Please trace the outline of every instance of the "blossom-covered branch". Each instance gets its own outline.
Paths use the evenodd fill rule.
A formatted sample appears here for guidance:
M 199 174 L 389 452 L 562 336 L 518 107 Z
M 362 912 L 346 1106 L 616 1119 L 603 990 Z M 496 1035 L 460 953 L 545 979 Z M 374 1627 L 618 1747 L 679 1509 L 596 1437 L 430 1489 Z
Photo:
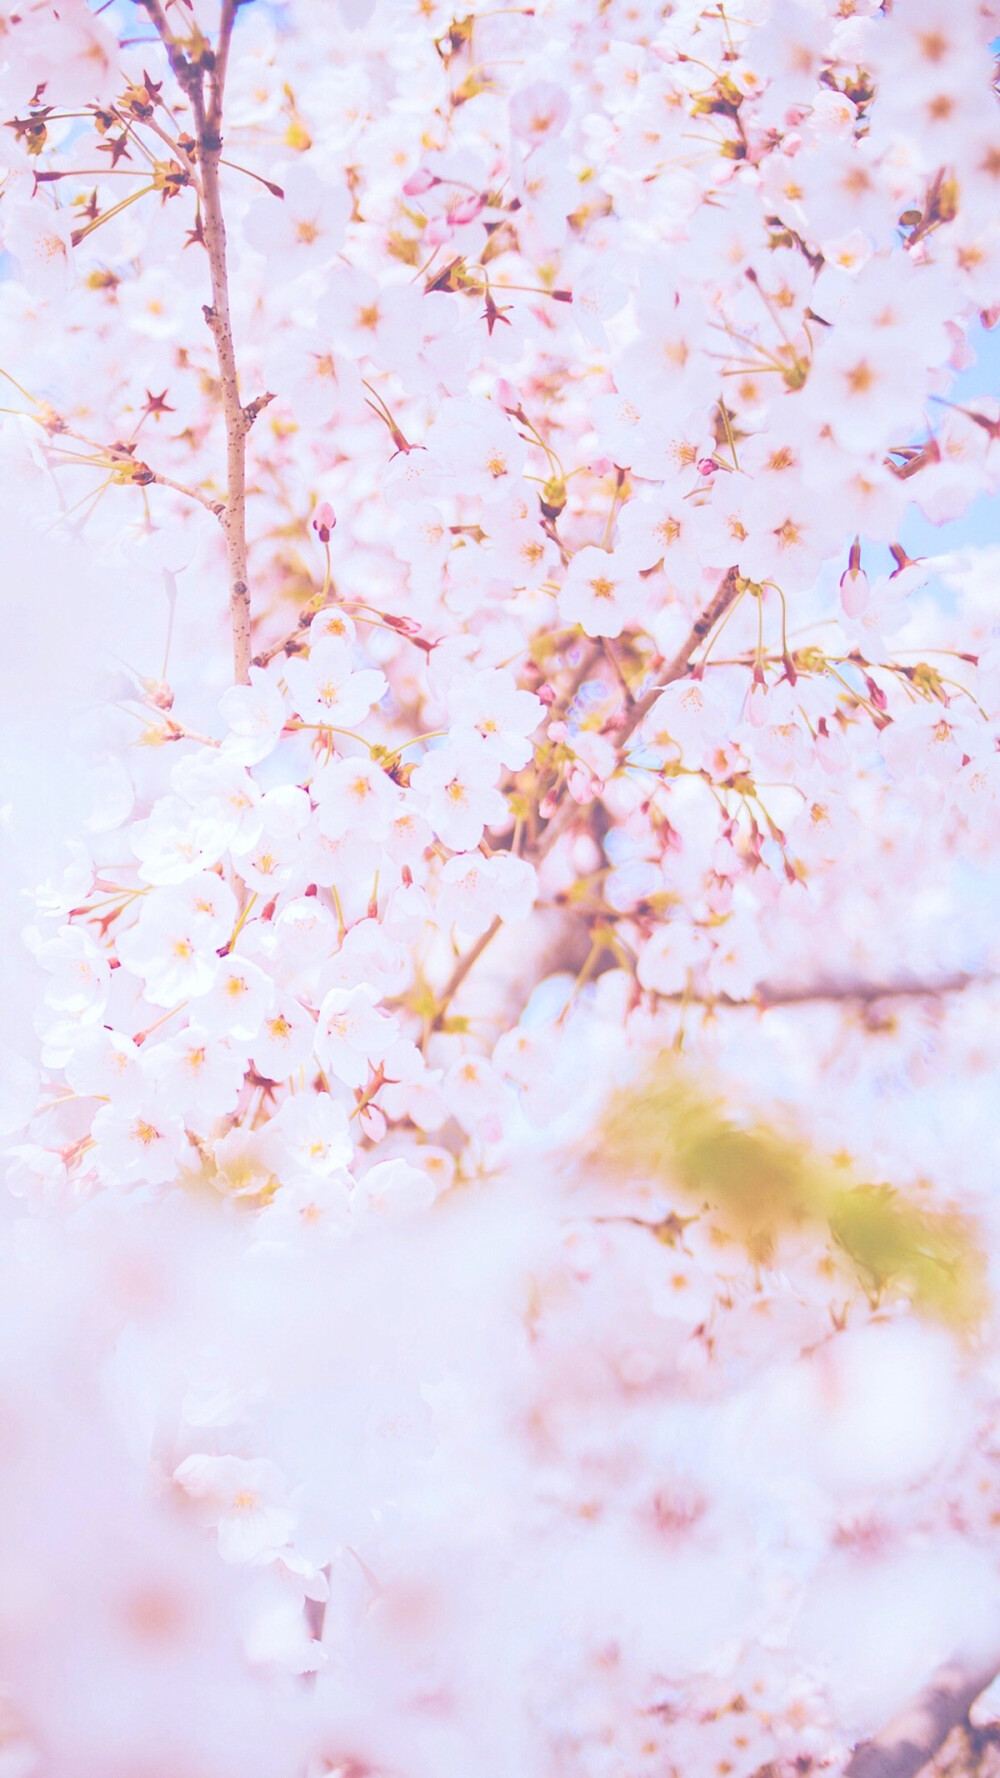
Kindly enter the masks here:
M 16 1532 L 0 1581 L 0 1769 L 47 1778 L 388 1778 L 743 1778 L 840 1773 L 908 1774 L 973 1695 L 962 1664 L 890 1724 L 952 1650 L 993 1643 L 1000 1459 L 992 1098 L 998 962 L 990 871 L 1000 825 L 1000 660 L 993 557 L 954 528 L 1000 492 L 1000 412 L 989 368 L 1000 310 L 995 2 L 548 0 L 451 12 L 442 0 L 0 0 L 0 298 L 8 743 L 0 750 L 4 947 L 14 960 L 0 1106 L 3 1159 L 0 1521 Z

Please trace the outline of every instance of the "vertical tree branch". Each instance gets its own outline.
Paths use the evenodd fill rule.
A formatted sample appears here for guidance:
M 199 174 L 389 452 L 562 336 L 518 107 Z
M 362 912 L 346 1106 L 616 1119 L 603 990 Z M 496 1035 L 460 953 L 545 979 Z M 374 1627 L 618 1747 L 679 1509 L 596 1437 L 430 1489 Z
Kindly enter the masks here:
M 208 255 L 212 301 L 203 311 L 214 340 L 219 373 L 221 401 L 226 433 L 226 500 L 219 515 L 226 541 L 230 619 L 233 643 L 234 676 L 237 683 L 248 683 L 251 657 L 251 609 L 246 528 L 246 438 L 254 421 L 269 397 L 260 397 L 246 408 L 241 403 L 231 317 L 226 236 L 220 185 L 224 89 L 233 29 L 240 0 L 223 0 L 218 41 L 214 52 L 192 59 L 174 37 L 159 0 L 141 0 L 164 44 L 173 72 L 192 105 L 198 150 L 203 241 Z
M 203 230 L 209 265 L 213 303 L 203 311 L 215 341 L 227 445 L 227 498 L 221 520 L 226 541 L 235 681 L 248 683 L 251 652 L 250 598 L 246 532 L 246 437 L 250 426 L 240 400 L 229 296 L 226 231 L 222 207 L 219 174 L 224 83 L 237 0 L 224 0 L 215 64 L 211 72 L 209 104 L 206 109 L 202 80 L 189 84 L 197 131 L 203 200 Z

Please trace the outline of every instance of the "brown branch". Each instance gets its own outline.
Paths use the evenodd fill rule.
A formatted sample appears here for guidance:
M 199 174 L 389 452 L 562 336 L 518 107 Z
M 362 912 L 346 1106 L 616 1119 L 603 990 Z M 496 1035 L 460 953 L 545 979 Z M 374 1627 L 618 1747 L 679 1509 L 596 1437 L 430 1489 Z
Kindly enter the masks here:
M 230 305 L 225 228 L 219 174 L 222 146 L 222 121 L 225 81 L 233 29 L 239 0 L 223 0 L 218 42 L 214 53 L 195 63 L 175 41 L 160 0 L 140 0 L 164 44 L 174 75 L 192 105 L 198 149 L 203 239 L 209 262 L 212 302 L 202 309 L 215 344 L 227 446 L 226 502 L 219 516 L 226 540 L 230 619 L 233 641 L 234 676 L 237 683 L 248 683 L 251 658 L 251 607 L 246 529 L 246 440 L 252 424 L 269 397 L 261 397 L 244 409 L 240 397 Z
M 145 470 L 145 474 L 136 478 L 143 486 L 147 482 L 170 489 L 200 504 L 216 518 L 221 519 L 224 513 L 224 504 L 204 494 L 201 490 L 181 483 L 169 477 L 150 469 L 146 466 L 142 466 Z
M 839 982 L 820 981 L 796 987 L 785 987 L 761 983 L 750 997 L 737 997 L 724 992 L 714 995 L 683 990 L 657 994 L 656 998 L 660 1003 L 731 1009 L 754 1009 L 764 1011 L 779 1007 L 826 1003 L 871 1006 L 885 1000 L 910 999 L 929 999 L 962 992 L 971 986 L 995 981 L 996 976 L 960 973 L 935 981 L 915 981 L 877 982 L 858 980 Z
M 940 1668 L 924 1688 L 875 1737 L 858 1745 L 847 1767 L 845 1778 L 915 1778 L 934 1756 L 953 1729 L 965 1721 L 972 1704 L 1000 1672 L 1000 1654 L 976 1664 L 953 1661 Z
M 656 702 L 666 686 L 685 676 L 691 669 L 691 656 L 712 630 L 737 597 L 740 589 L 738 571 L 733 566 L 727 572 L 712 599 L 694 623 L 684 643 L 673 659 L 659 674 L 657 684 L 633 706 L 618 734 L 619 749 L 623 750 L 629 738 Z M 440 1029 L 448 1006 L 467 975 L 502 924 L 498 915 L 486 931 L 457 963 L 444 990 L 430 1030 Z M 554 813 L 541 835 L 524 849 L 524 857 L 531 862 L 540 862 L 581 810 L 581 805 L 567 798 Z M 577 685 L 604 651 L 598 641 L 586 654 L 576 676 Z
M 219 35 L 215 56 L 215 63 L 212 75 L 212 107 L 216 114 L 216 122 L 221 123 L 222 106 L 233 30 L 237 11 L 242 0 L 223 0 L 220 21 Z
M 250 630 L 250 598 L 245 514 L 247 421 L 240 398 L 229 297 L 225 226 L 221 201 L 219 169 L 222 141 L 214 104 L 211 114 L 206 114 L 201 89 L 192 89 L 201 161 L 204 208 L 203 230 L 210 271 L 212 303 L 203 310 L 215 343 L 227 444 L 227 499 L 221 520 L 226 540 L 229 577 L 229 605 L 233 642 L 234 676 L 237 683 L 248 683 L 251 653 Z
M 882 983 L 861 981 L 819 982 L 796 988 L 760 984 L 753 1000 L 746 1002 L 732 1001 L 728 1004 L 759 1004 L 762 1008 L 820 1002 L 856 1002 L 870 1005 L 885 999 L 926 998 L 962 992 L 973 984 L 987 982 L 996 979 L 991 975 L 976 976 L 963 971 L 932 982 L 907 979 Z
M 448 1007 L 472 968 L 500 929 L 503 920 L 498 914 L 466 953 L 459 958 L 438 1000 L 437 1009 L 429 1027 L 429 1033 L 439 1030 L 444 1022 Z
M 694 623 L 686 639 L 669 664 L 659 673 L 656 684 L 633 706 L 619 732 L 620 744 L 626 743 L 655 705 L 660 695 L 668 686 L 686 676 L 692 670 L 691 656 L 699 645 L 703 642 L 736 599 L 741 588 L 737 567 L 731 567 L 723 578 L 712 599 Z
M 164 10 L 159 0 L 136 0 L 146 11 L 165 48 L 172 71 L 182 89 L 187 90 L 187 82 L 190 74 L 191 64 L 175 40 Z

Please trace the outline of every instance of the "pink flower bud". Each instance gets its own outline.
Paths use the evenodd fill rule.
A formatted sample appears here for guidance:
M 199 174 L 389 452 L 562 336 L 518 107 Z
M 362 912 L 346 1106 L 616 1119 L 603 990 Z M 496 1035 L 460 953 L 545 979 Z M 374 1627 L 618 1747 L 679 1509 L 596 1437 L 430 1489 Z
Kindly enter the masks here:
M 379 1107 L 373 1104 L 368 1104 L 362 1108 L 358 1114 L 359 1125 L 370 1140 L 375 1143 L 382 1141 L 387 1133 L 387 1122 L 385 1116 Z
M 964 330 L 953 321 L 947 319 L 944 324 L 952 344 L 952 350 L 947 361 L 952 369 L 959 370 L 967 368 L 976 362 L 975 353 L 969 345 Z
M 860 617 L 868 607 L 870 599 L 870 590 L 867 576 L 863 570 L 849 568 L 842 576 L 839 583 L 842 608 L 847 616 L 853 618 Z
M 403 194 L 409 197 L 418 197 L 440 182 L 427 168 L 419 168 L 409 176 L 402 186 Z
M 323 501 L 317 508 L 312 521 L 313 527 L 322 543 L 327 544 L 337 522 L 333 507 L 329 502 Z
M 460 225 L 473 222 L 483 208 L 485 200 L 483 196 L 479 194 L 465 197 L 449 208 L 448 219 L 453 224 Z
M 696 466 L 699 474 L 703 476 L 710 476 L 714 475 L 718 472 L 719 466 L 717 462 L 711 457 L 706 457 L 698 460 Z
M 550 707 L 556 701 L 556 689 L 548 682 L 544 682 L 536 689 L 536 694 L 539 699 L 546 707 Z
M 565 740 L 568 733 L 568 728 L 566 723 L 562 721 L 554 721 L 548 725 L 546 732 L 548 738 L 554 742 L 561 742 Z
M 752 727 L 759 728 L 765 726 L 768 720 L 769 713 L 768 706 L 768 693 L 765 685 L 754 680 L 748 697 L 746 711 L 747 718 Z

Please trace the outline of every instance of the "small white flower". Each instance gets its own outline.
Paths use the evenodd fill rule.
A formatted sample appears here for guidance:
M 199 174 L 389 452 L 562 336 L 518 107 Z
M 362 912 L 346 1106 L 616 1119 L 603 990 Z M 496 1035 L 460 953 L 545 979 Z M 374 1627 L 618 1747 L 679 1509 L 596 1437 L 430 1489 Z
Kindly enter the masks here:
M 447 745 L 428 752 L 413 772 L 410 787 L 426 801 L 427 816 L 435 831 L 447 846 L 457 851 L 468 851 L 478 845 L 485 825 L 501 825 L 507 817 L 507 803 L 496 786 L 500 762 L 481 745 L 470 744 L 463 747 Z
M 260 1029 L 250 1045 L 255 1070 L 263 1077 L 275 1081 L 284 1081 L 309 1061 L 312 1053 L 315 1028 L 314 1021 L 297 1000 L 287 995 L 279 995 L 277 1002 L 265 1016 Z
M 219 1555 L 227 1563 L 265 1564 L 289 1543 L 298 1519 L 288 1500 L 288 1484 L 282 1472 L 269 1460 L 195 1454 L 183 1461 L 174 1472 L 174 1480 L 200 1507 L 204 1522 L 217 1531 Z
M 117 948 L 121 964 L 145 980 L 145 997 L 154 1005 L 166 1007 L 209 992 L 218 971 L 218 950 L 230 936 L 238 909 L 232 890 L 214 873 L 200 873 L 179 885 L 153 888 L 145 899 L 135 926 L 120 935 Z
M 316 1053 L 322 1067 L 350 1088 L 361 1088 L 366 1084 L 371 1066 L 381 1061 L 397 1034 L 396 1021 L 377 1009 L 378 994 L 371 986 L 365 984 L 349 989 L 335 988 L 326 995 L 320 1007 L 316 1038 Z
M 249 684 L 232 686 L 224 693 L 219 702 L 220 713 L 228 726 L 228 733 L 222 743 L 222 754 L 246 766 L 252 766 L 267 757 L 278 743 L 285 721 L 285 706 L 280 690 L 266 669 L 251 666 Z

